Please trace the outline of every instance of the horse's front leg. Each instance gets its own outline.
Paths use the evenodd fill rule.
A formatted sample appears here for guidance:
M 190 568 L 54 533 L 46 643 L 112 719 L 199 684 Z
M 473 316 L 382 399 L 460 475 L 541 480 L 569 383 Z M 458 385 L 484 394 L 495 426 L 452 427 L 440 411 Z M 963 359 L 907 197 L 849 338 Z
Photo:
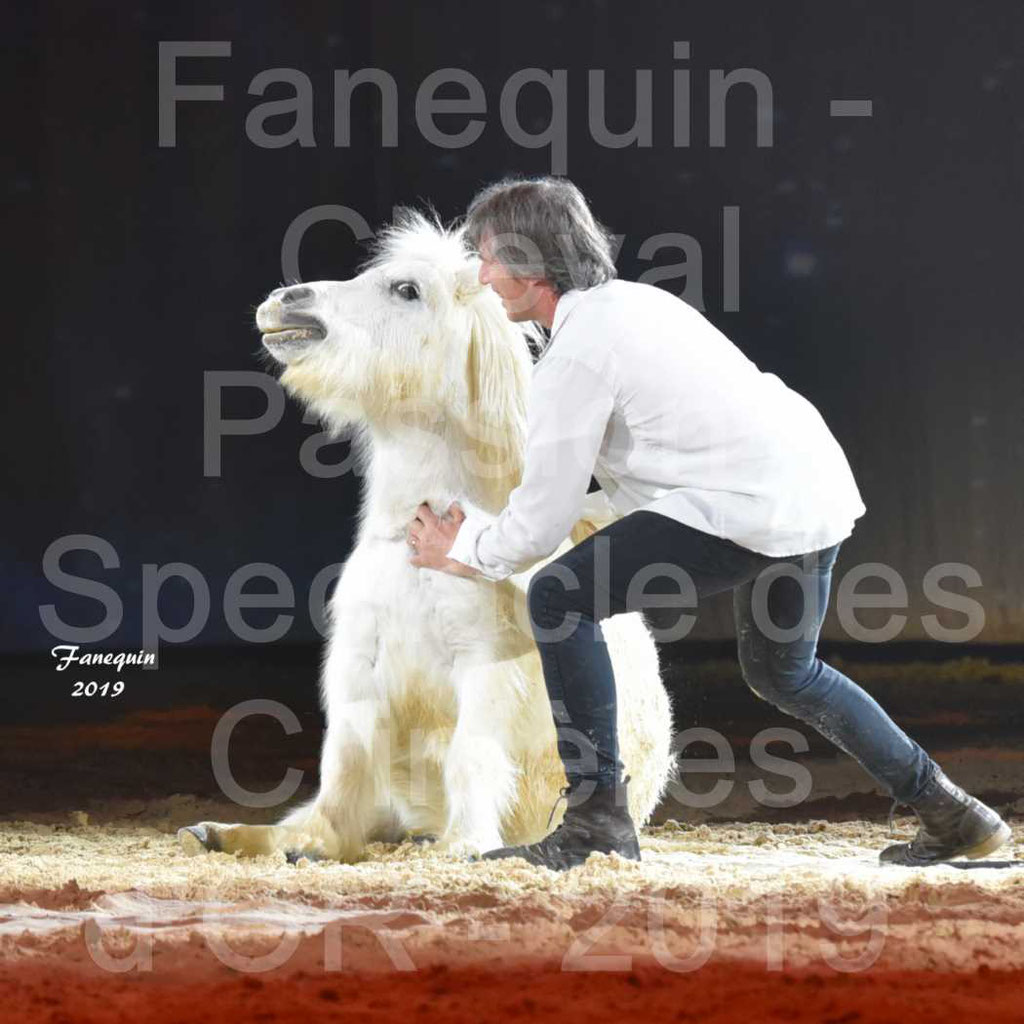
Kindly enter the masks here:
M 206 821 L 180 828 L 177 833 L 179 843 L 185 852 L 193 855 L 208 852 L 222 852 L 245 857 L 255 857 L 283 852 L 292 863 L 302 857 L 310 859 L 321 859 L 326 856 L 325 848 L 310 835 L 299 829 L 292 829 L 277 825 L 262 825 L 240 824 Z
M 361 693 L 346 692 L 328 699 L 328 724 L 321 755 L 319 792 L 313 801 L 293 811 L 281 822 L 281 826 L 309 836 L 314 849 L 322 848 L 324 856 L 348 862 L 358 860 L 377 825 L 392 815 L 389 781 L 391 754 L 390 718 L 388 701 L 368 687 Z
M 375 825 L 389 813 L 387 774 L 390 759 L 389 704 L 375 673 L 375 643 L 353 643 L 355 630 L 333 633 L 331 648 L 324 672 L 323 692 L 328 725 L 321 752 L 320 787 L 316 797 L 288 813 L 278 824 L 261 826 L 204 822 L 179 830 L 178 837 L 186 852 L 219 851 L 248 857 L 283 852 L 292 861 L 301 856 L 349 861 L 358 860 Z
M 446 826 L 437 848 L 461 856 L 472 856 L 503 845 L 500 828 L 502 817 L 515 796 L 518 770 L 509 754 L 515 710 L 515 689 L 509 675 L 513 668 L 467 659 L 456 659 L 453 678 L 458 700 L 458 719 L 444 763 L 444 780 L 447 803 Z

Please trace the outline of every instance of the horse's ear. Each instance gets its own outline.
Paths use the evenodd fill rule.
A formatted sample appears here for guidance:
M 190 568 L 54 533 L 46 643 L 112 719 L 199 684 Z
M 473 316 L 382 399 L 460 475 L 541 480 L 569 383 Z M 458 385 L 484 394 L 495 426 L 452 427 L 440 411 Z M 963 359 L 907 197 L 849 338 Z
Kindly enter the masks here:
M 526 397 L 531 365 L 529 350 L 523 335 L 507 318 L 501 305 L 480 290 L 474 301 L 467 303 L 471 326 L 466 367 L 468 407 L 464 425 L 468 450 L 464 457 L 465 466 L 476 484 L 484 506 L 498 512 L 506 504 L 509 493 L 521 480 L 526 433 Z
M 468 262 L 457 271 L 454 297 L 457 304 L 465 304 L 473 302 L 482 292 L 485 286 L 481 285 L 478 278 L 478 261 L 474 259 Z

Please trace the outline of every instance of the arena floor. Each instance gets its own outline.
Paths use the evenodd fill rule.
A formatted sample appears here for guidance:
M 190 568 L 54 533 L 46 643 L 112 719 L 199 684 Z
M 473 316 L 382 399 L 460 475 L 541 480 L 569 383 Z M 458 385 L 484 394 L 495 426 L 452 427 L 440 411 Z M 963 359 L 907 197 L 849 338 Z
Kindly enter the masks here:
M 354 865 L 238 859 L 222 854 L 187 857 L 172 830 L 212 808 L 181 796 L 93 822 L 81 811 L 62 822 L 7 821 L 0 825 L 0 987 L 6 1021 L 181 1020 L 244 1008 L 253 1019 L 404 1019 L 420 1010 L 454 1020 L 562 1018 L 569 999 L 574 1017 L 588 1007 L 679 1020 L 943 1020 L 983 1011 L 987 1020 L 1020 1020 L 1024 959 L 1024 861 L 1015 860 L 1024 825 L 1015 822 L 1013 845 L 991 860 L 919 869 L 878 867 L 877 852 L 887 841 L 887 827 L 865 821 L 696 825 L 672 822 L 645 832 L 642 864 L 596 855 L 582 868 L 560 875 L 516 861 L 469 863 L 449 859 L 422 845 L 374 846 L 369 861 Z M 913 819 L 897 818 L 898 831 L 909 835 Z
M 752 704 L 746 717 L 729 678 L 715 679 L 677 704 L 684 723 L 719 728 L 737 753 L 731 792 L 712 806 L 663 805 L 642 838 L 642 864 L 595 856 L 585 867 L 560 875 L 512 861 L 468 863 L 447 859 L 426 845 L 375 846 L 358 865 L 186 855 L 175 839 L 176 828 L 201 820 L 273 820 L 280 810 L 246 811 L 224 801 L 210 772 L 209 737 L 222 712 L 206 705 L 127 709 L 119 717 L 61 723 L 39 719 L 0 727 L 0 1007 L 5 1022 L 193 1021 L 241 1016 L 256 1021 L 560 1020 L 871 1021 L 1024 1020 L 1024 762 L 1018 711 L 1022 669 L 965 665 L 902 669 L 883 699 L 956 781 L 997 808 L 1014 827 L 1013 842 L 988 860 L 914 870 L 877 865 L 877 853 L 890 841 L 884 819 L 889 803 L 858 765 L 808 736 L 810 749 L 799 757 L 814 784 L 804 800 L 790 808 L 767 808 L 751 798 L 755 780 L 783 789 L 745 756 L 758 729 L 787 724 Z M 307 771 L 306 797 L 315 781 L 320 734 L 315 713 L 306 714 L 303 733 L 288 737 L 266 716 L 240 725 L 231 747 L 234 774 L 248 789 L 269 790 L 289 765 Z M 719 779 L 705 771 L 688 776 L 690 791 L 708 791 Z M 895 821 L 903 838 L 911 836 L 915 820 L 906 814 Z

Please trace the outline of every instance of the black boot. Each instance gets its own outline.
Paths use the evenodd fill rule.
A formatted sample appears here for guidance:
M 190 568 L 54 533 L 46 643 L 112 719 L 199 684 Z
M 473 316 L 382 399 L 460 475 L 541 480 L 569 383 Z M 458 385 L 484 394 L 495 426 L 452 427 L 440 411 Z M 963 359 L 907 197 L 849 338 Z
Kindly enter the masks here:
M 956 857 L 980 858 L 994 852 L 1010 838 L 1011 830 L 996 812 L 968 794 L 949 779 L 941 770 L 937 769 L 935 774 L 915 801 L 910 805 L 918 818 L 921 826 L 911 842 L 890 845 L 879 854 L 879 863 L 909 866 L 922 866 L 950 860 Z M 892 822 L 890 811 L 890 831 Z
M 483 854 L 484 859 L 520 857 L 532 864 L 559 871 L 583 864 L 591 852 L 609 853 L 614 852 L 625 858 L 637 861 L 641 859 L 637 835 L 628 810 L 626 791 L 628 776 L 619 784 L 592 788 L 595 784 L 578 780 L 563 789 L 561 799 L 565 798 L 567 803 L 564 819 L 555 831 L 535 843 L 525 846 L 499 848 Z M 591 794 L 584 799 L 588 790 Z M 548 824 L 554 813 L 554 806 Z

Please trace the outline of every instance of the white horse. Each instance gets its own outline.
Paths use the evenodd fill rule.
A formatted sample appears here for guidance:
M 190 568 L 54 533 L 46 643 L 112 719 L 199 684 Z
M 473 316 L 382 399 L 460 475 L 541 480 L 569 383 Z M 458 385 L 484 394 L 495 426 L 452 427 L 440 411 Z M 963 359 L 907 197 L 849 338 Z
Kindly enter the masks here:
M 283 368 L 281 384 L 336 429 L 358 424 L 366 479 L 355 547 L 345 563 L 329 606 L 330 633 L 320 681 L 327 725 L 321 756 L 319 793 L 273 826 L 203 823 L 180 830 L 181 843 L 196 853 L 208 849 L 252 855 L 274 852 L 356 861 L 370 840 L 395 842 L 418 833 L 436 835 L 439 849 L 461 856 L 538 840 L 549 831 L 548 819 L 565 779 L 538 654 L 529 625 L 525 594 L 533 569 L 498 583 L 412 567 L 406 530 L 423 500 L 440 516 L 454 500 L 496 516 L 521 478 L 530 354 L 523 332 L 508 321 L 498 298 L 477 281 L 478 265 L 459 236 L 409 211 L 379 240 L 375 257 L 361 274 L 348 282 L 318 282 L 275 289 L 255 316 L 267 351 Z M 639 614 L 612 616 L 603 625 L 618 687 L 620 756 L 630 777 L 630 811 L 638 826 L 648 819 L 671 775 L 671 709 L 660 676 L 655 644 Z M 558 553 L 616 516 L 599 492 Z

